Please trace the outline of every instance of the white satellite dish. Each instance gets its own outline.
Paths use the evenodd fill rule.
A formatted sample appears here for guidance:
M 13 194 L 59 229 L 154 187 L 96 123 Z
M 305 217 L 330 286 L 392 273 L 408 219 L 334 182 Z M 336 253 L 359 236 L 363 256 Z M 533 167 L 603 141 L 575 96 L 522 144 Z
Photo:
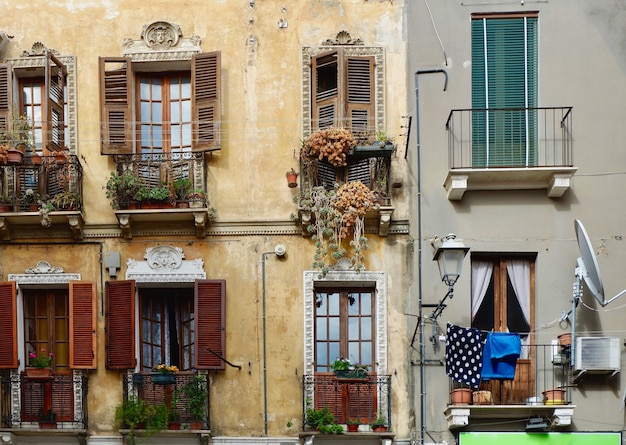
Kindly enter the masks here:
M 583 278 L 585 283 L 594 296 L 603 307 L 605 303 L 604 291 L 598 263 L 589 238 L 583 225 L 579 220 L 575 220 L 575 228 L 579 249 L 581 256 L 577 260 L 578 265 L 581 269 Z
M 600 273 L 599 266 L 588 236 L 583 225 L 579 220 L 575 220 L 575 224 L 576 234 L 581 255 L 577 260 L 579 272 L 576 276 L 580 275 L 591 292 L 602 307 L 607 305 L 617 298 L 626 293 L 626 289 L 616 295 L 608 300 L 605 300 L 603 284 Z

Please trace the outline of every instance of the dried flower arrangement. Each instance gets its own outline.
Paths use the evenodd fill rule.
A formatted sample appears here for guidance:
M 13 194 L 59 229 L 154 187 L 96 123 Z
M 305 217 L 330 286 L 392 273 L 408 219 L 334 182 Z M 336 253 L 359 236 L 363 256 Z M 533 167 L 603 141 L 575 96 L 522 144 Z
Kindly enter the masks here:
M 306 140 L 303 145 L 303 157 L 312 158 L 316 158 L 320 160 L 325 160 L 332 165 L 336 167 L 345 166 L 347 153 L 356 146 L 357 142 L 350 131 L 343 128 L 325 128 L 317 131 L 311 134 Z

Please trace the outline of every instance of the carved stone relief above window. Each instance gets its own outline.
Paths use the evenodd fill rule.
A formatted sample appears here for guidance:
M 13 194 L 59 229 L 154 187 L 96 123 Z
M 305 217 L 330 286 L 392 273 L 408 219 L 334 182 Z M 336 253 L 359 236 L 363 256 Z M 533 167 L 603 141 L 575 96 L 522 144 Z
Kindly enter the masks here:
M 157 21 L 143 26 L 140 39 L 125 38 L 123 44 L 122 55 L 131 57 L 133 62 L 139 62 L 175 60 L 190 60 L 193 54 L 201 53 L 201 40 L 199 36 L 193 36 L 189 38 L 183 38 L 183 33 L 179 25 L 170 22 L 162 21 Z
M 141 261 L 130 259 L 127 262 L 126 280 L 135 280 L 138 284 L 143 283 L 166 282 L 175 282 L 179 283 L 183 282 L 192 283 L 198 279 L 206 279 L 206 274 L 203 268 L 204 264 L 201 258 L 193 260 L 185 260 L 185 256 L 182 248 L 165 245 L 158 246 L 147 248 L 144 257 L 146 261 Z

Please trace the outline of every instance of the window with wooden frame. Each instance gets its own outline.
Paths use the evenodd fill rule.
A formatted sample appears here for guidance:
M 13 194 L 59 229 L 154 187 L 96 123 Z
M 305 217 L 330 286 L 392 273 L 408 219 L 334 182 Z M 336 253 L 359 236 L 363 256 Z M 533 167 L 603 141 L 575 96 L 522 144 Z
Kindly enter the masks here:
M 52 367 L 58 370 L 81 369 L 96 369 L 96 309 L 95 288 L 92 282 L 72 281 L 67 289 L 52 290 L 34 289 L 24 289 L 22 293 L 23 308 L 19 308 L 19 313 L 23 314 L 24 344 L 19 347 L 24 348 L 25 366 L 28 362 L 28 354 L 45 348 L 54 354 Z M 4 340 L 0 349 L 0 369 L 18 369 L 17 323 L 18 309 L 16 305 L 17 297 L 17 290 L 15 282 L 0 283 L 0 334 Z
M 156 68 L 151 64 L 140 62 L 132 62 L 130 57 L 100 57 L 100 86 L 102 133 L 101 153 L 105 155 L 130 154 L 153 154 L 212 151 L 220 148 L 219 114 L 221 97 L 220 92 L 220 52 L 196 53 L 187 64 L 189 69 L 180 71 L 181 63 L 163 62 Z
M 222 371 L 225 367 L 225 362 L 218 357 L 224 357 L 225 349 L 225 280 L 195 280 L 194 288 L 169 290 L 165 292 L 154 289 L 141 289 L 137 297 L 134 279 L 123 281 L 110 281 L 106 283 L 106 369 L 135 369 L 139 358 L 140 370 L 148 372 L 159 364 L 177 365 L 182 370 L 216 369 Z M 140 305 L 140 320 L 135 319 L 136 300 Z M 136 339 L 141 346 L 140 358 L 135 350 Z
M 472 280 L 471 311 L 472 327 L 479 329 L 485 333 L 490 331 L 519 333 L 522 340 L 522 352 L 518 362 L 514 381 L 501 384 L 498 380 L 488 384 L 496 400 L 504 403 L 523 402 L 534 393 L 534 359 L 532 351 L 532 333 L 534 329 L 535 287 L 535 254 L 472 254 Z
M 11 129 L 15 126 L 13 120 L 19 116 L 27 116 L 32 125 L 33 139 L 36 146 L 32 148 L 41 154 L 47 155 L 51 152 L 64 149 L 66 145 L 67 121 L 67 83 L 68 71 L 66 66 L 51 52 L 47 50 L 44 56 L 34 59 L 41 62 L 33 65 L 30 58 L 16 59 L 0 65 L 0 128 Z M 33 154 L 33 149 L 26 152 L 27 157 Z

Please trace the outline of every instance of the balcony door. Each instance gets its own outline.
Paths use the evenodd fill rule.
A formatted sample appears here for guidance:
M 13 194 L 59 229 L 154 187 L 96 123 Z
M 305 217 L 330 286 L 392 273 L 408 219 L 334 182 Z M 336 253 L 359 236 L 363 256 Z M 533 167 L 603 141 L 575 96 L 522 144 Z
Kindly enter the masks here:
M 538 15 L 534 14 L 472 14 L 472 166 L 477 167 L 525 167 L 537 165 L 537 120 L 536 109 L 537 105 L 538 69 Z
M 472 327 L 479 329 L 485 334 L 490 331 L 519 333 L 522 341 L 521 355 L 517 362 L 514 380 L 493 380 L 482 384 L 481 388 L 491 391 L 496 404 L 524 403 L 527 398 L 535 395 L 534 350 L 532 339 L 534 324 L 534 286 L 535 280 L 534 257 L 522 256 L 484 256 L 472 255 L 472 296 L 471 301 Z

